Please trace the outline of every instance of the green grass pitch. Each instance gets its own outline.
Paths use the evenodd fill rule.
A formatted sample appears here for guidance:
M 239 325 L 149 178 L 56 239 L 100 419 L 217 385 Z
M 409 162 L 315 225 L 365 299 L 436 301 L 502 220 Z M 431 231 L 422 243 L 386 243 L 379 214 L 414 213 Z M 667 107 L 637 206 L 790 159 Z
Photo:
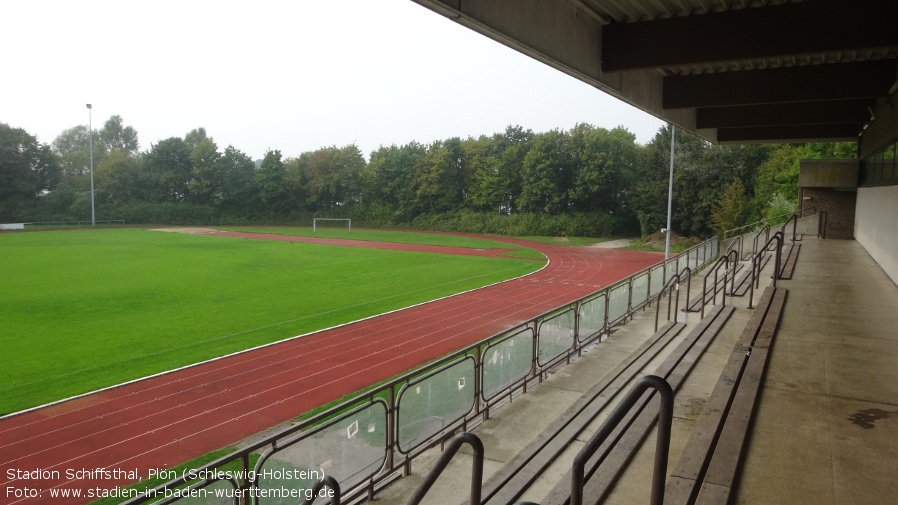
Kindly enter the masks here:
M 330 246 L 169 233 L 132 229 L 0 234 L 0 319 L 2 323 L 0 365 L 0 415 L 167 370 L 530 273 L 542 267 L 542 262 Z M 481 241 L 467 247 L 504 247 L 496 243 Z M 443 245 L 457 245 L 449 235 Z

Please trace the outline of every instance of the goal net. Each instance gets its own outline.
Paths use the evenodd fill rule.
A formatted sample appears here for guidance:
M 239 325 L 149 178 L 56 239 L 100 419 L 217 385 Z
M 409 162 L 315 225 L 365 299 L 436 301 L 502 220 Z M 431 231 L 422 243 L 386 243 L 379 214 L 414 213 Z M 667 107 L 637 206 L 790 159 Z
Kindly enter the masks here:
M 347 231 L 351 231 L 351 219 L 345 218 L 313 218 L 313 232 L 316 232 L 319 227 L 319 222 L 344 222 L 347 229 Z M 332 227 L 336 227 L 343 228 L 344 224 L 340 224 L 335 226 L 329 226 Z

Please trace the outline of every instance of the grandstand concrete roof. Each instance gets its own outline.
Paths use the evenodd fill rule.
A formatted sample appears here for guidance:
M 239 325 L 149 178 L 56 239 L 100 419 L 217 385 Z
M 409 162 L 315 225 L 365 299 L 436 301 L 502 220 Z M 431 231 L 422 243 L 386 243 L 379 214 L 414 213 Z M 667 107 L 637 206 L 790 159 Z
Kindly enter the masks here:
M 898 130 L 891 103 L 898 86 L 898 33 L 891 24 L 898 16 L 898 3 L 873 0 L 568 0 L 493 0 L 487 1 L 413 0 L 484 35 L 543 62 L 639 108 L 716 143 L 749 143 L 807 141 L 859 141 L 864 153 L 877 149 Z

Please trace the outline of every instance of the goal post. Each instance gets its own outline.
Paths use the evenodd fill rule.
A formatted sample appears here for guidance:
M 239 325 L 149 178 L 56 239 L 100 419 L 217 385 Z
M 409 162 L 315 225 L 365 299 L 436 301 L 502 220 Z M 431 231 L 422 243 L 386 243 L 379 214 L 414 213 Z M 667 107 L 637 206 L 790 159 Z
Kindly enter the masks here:
M 351 232 L 351 219 L 347 218 L 313 218 L 313 233 L 317 232 L 318 222 L 321 221 L 337 221 L 346 222 L 347 230 L 349 232 Z

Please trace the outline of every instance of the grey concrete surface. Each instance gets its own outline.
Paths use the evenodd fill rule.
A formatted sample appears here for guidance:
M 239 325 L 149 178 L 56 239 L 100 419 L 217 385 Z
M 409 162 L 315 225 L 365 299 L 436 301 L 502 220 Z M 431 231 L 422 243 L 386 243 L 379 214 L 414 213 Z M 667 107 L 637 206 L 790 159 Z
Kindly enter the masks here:
M 857 241 L 804 239 L 793 280 L 781 282 L 789 293 L 765 379 L 736 500 L 736 504 L 810 503 L 817 504 L 871 504 L 894 503 L 898 496 L 898 330 L 898 289 Z

